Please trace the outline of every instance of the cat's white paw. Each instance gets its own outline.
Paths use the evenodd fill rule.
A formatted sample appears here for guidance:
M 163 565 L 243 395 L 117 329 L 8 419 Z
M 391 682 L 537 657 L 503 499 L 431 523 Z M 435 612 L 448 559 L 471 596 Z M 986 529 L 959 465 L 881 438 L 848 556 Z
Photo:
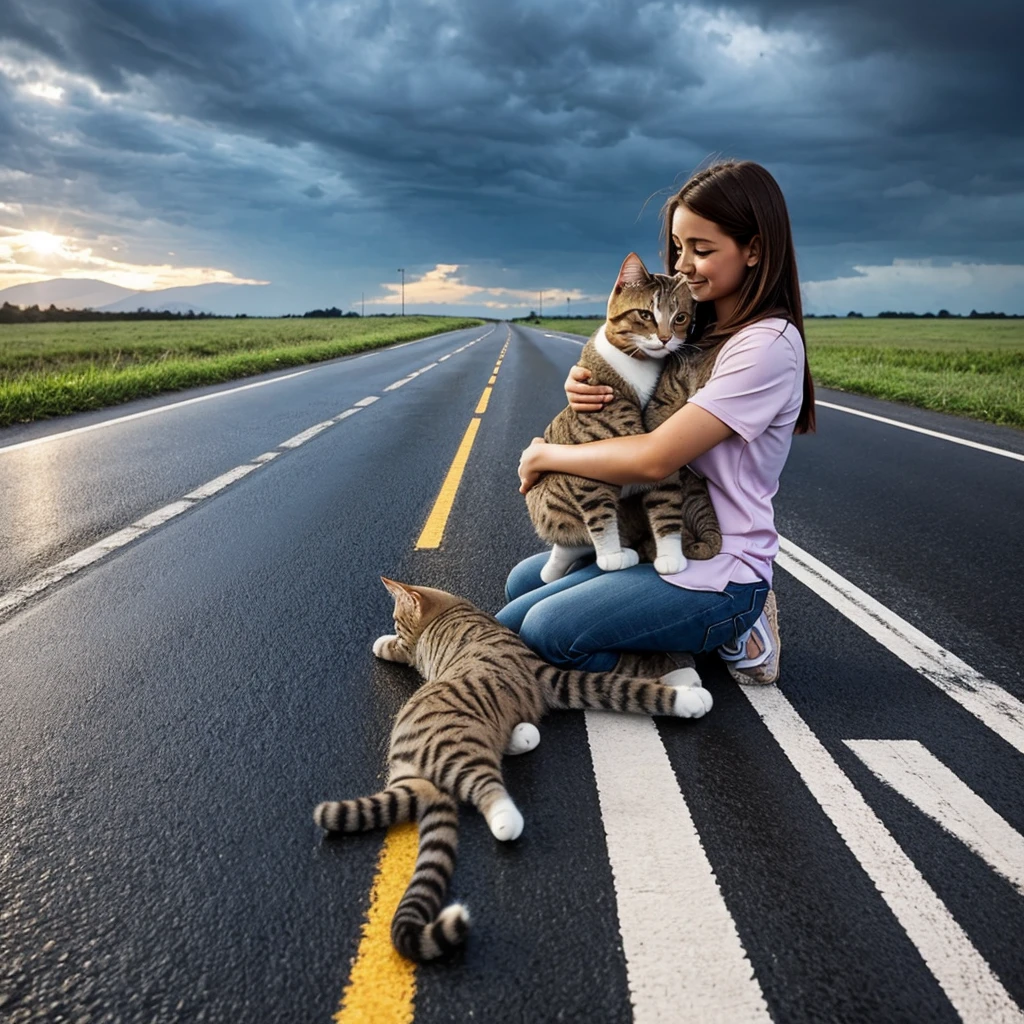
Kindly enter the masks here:
M 378 637 L 373 643 L 372 650 L 374 655 L 378 658 L 391 661 L 400 661 L 405 659 L 397 657 L 391 645 L 398 643 L 399 637 L 395 634 L 388 634 Z
M 617 552 L 601 554 L 597 555 L 597 564 L 603 571 L 616 571 L 634 566 L 639 563 L 639 557 L 637 552 L 630 548 L 623 548 Z
M 676 688 L 676 693 L 673 710 L 676 717 L 698 718 L 707 713 L 713 706 L 712 696 L 707 690 L 699 686 L 684 686 Z
M 695 668 L 691 667 L 686 667 L 673 670 L 661 676 L 659 681 L 665 685 L 676 688 L 692 688 L 701 686 L 701 679 Z
M 493 804 L 487 818 L 487 823 L 493 835 L 500 841 L 509 841 L 517 839 L 521 835 L 524 825 L 524 820 L 522 815 L 508 796 Z
M 564 566 L 560 564 L 549 561 L 542 568 L 540 572 L 540 578 L 545 583 L 550 583 L 563 577 L 566 573 L 568 566 Z
M 687 567 L 687 561 L 685 556 L 681 555 L 663 555 L 656 557 L 653 564 L 657 573 L 664 575 L 682 572 Z
M 534 724 L 527 722 L 518 724 L 512 731 L 505 753 L 511 755 L 518 755 L 533 750 L 538 746 L 540 739 L 539 730 Z

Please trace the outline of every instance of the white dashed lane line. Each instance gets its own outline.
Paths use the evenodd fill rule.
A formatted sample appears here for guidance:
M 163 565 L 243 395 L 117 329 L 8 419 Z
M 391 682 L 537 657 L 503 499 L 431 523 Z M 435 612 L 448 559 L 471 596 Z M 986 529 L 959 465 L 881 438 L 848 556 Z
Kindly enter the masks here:
M 741 689 L 888 906 L 965 1024 L 1023 1024 L 1024 1015 L 947 907 L 815 735 L 778 687 L 745 686 Z
M 893 789 L 963 843 L 1010 883 L 1020 894 L 1024 896 L 1024 837 L 961 780 L 920 742 L 915 740 L 845 740 L 846 744 L 880 781 Z
M 780 549 L 775 564 L 806 586 L 879 643 L 958 703 L 966 710 L 1017 750 L 1024 754 L 1024 703 L 953 654 L 829 567 L 786 538 L 780 536 Z
M 727 1021 L 731 1024 L 768 1024 L 771 1020 L 760 986 L 731 916 L 654 721 L 643 716 L 587 711 L 585 718 L 611 868 L 634 1024 L 655 1024 L 662 1021 Z M 672 880 L 668 888 L 651 880 Z
M 154 511 L 39 573 L 28 581 L 0 595 L 0 622 L 8 617 L 32 598 L 65 579 L 221 492 L 227 487 L 262 467 L 284 452 L 296 449 L 335 425 L 377 402 L 381 396 L 371 395 L 363 398 L 333 418 L 314 425 L 278 444 L 276 448 L 232 469 L 186 494 L 183 498 Z M 10 446 L 0 452 L 22 448 L 160 412 L 254 387 L 267 385 L 286 378 L 275 379 L 205 396 L 89 426 Z M 439 360 L 418 370 L 410 376 L 383 389 L 389 392 L 438 366 Z M 460 353 L 488 337 L 496 329 L 492 327 L 487 333 L 457 348 L 443 358 Z M 292 377 L 311 371 L 305 370 L 287 377 Z

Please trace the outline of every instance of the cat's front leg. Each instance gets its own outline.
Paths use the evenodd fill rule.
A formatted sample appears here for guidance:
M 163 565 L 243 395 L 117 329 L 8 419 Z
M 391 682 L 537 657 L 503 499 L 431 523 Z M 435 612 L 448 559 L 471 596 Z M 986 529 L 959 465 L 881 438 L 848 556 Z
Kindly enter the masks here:
M 372 649 L 374 655 L 380 659 L 410 665 L 414 664 L 414 658 L 412 653 L 396 634 L 387 634 L 379 637 L 374 641 Z

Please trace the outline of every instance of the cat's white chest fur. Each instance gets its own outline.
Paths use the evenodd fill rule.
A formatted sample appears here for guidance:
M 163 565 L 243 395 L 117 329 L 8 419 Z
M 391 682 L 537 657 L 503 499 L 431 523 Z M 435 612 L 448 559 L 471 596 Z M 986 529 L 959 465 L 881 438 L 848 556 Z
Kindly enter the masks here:
M 653 393 L 662 368 L 662 361 L 654 359 L 634 359 L 607 341 L 603 324 L 595 336 L 594 343 L 596 351 L 615 371 L 634 388 L 641 407 L 645 407 Z

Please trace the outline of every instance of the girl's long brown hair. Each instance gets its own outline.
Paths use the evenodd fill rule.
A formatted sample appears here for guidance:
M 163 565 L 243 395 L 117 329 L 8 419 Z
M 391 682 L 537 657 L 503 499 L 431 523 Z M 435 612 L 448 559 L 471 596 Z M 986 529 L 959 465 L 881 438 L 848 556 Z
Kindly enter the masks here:
M 765 168 L 754 162 L 725 161 L 710 166 L 694 174 L 678 193 L 671 197 L 662 209 L 667 274 L 675 274 L 679 251 L 672 238 L 672 218 L 677 207 L 682 204 L 699 216 L 711 221 L 741 246 L 746 246 L 758 235 L 761 247 L 759 260 L 749 271 L 740 288 L 738 302 L 732 315 L 724 323 L 711 323 L 715 310 L 711 302 L 698 303 L 694 319 L 696 330 L 704 329 L 699 341 L 705 344 L 722 341 L 743 327 L 767 317 L 783 317 L 796 326 L 804 343 L 805 359 L 802 406 L 793 433 L 805 433 L 815 430 L 814 387 L 806 357 L 806 344 L 796 260 L 788 211 L 779 185 Z

